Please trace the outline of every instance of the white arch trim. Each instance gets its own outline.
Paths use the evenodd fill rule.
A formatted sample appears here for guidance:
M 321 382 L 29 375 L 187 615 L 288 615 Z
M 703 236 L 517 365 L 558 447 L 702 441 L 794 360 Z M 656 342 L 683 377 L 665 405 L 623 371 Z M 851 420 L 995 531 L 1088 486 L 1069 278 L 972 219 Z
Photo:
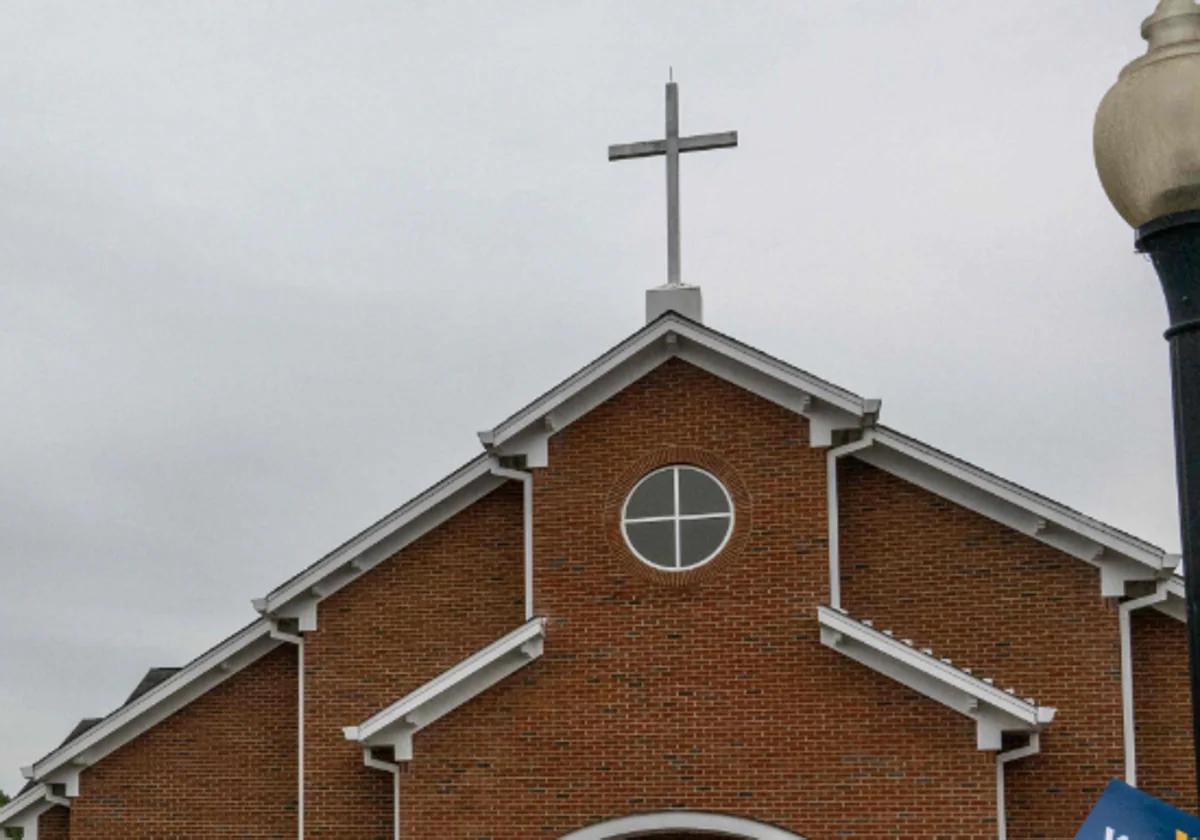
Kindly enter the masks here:
M 628 837 L 651 837 L 655 834 L 665 832 L 696 831 L 748 840 L 806 840 L 803 837 L 763 823 L 726 815 L 692 811 L 664 811 L 623 817 L 586 827 L 563 836 L 560 840 L 611 840 Z

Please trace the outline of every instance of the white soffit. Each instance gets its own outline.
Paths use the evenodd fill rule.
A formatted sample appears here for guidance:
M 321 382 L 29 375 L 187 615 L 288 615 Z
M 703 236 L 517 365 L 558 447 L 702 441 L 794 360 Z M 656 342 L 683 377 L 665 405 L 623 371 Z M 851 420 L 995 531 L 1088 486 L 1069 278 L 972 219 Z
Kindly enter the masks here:
M 66 784 L 68 797 L 78 795 L 78 772 L 124 745 L 277 647 L 281 643 L 270 635 L 271 623 L 260 619 L 191 662 L 174 675 L 129 704 L 118 709 L 79 737 L 63 745 L 33 765 L 31 776 L 41 782 Z
M 1184 579 L 1177 575 L 1173 575 L 1167 583 L 1167 599 L 1152 605 L 1157 610 L 1179 621 L 1186 623 L 1186 599 Z
M 46 785 L 38 784 L 13 799 L 7 804 L 0 808 L 0 828 L 17 827 L 24 827 L 29 820 L 36 820 L 38 816 L 53 807 L 55 803 L 48 800 L 49 790 Z
M 930 650 L 916 650 L 911 641 L 895 639 L 889 631 L 878 631 L 868 622 L 860 622 L 844 611 L 821 606 L 818 611 L 822 642 L 827 646 L 896 681 L 974 720 L 977 726 L 977 747 L 982 750 L 1000 750 L 1003 732 L 1036 732 L 1054 719 L 1056 708 L 1038 705 L 1032 699 L 1020 699 L 1011 689 L 1003 690 L 994 686 L 990 681 L 974 676 L 969 670 L 955 667 L 950 660 L 936 658 Z
M 365 747 L 392 747 L 397 761 L 412 759 L 412 739 L 415 734 L 469 700 L 477 696 L 542 655 L 544 645 L 545 619 L 536 618 L 477 652 L 403 698 L 356 726 L 346 727 L 343 731 L 346 738 L 360 743 Z
M 501 454 L 525 454 L 534 466 L 543 466 L 545 441 L 549 435 L 575 421 L 670 358 L 678 357 L 788 409 L 807 416 L 813 423 L 814 445 L 829 445 L 828 438 L 833 429 L 862 427 L 873 423 L 880 409 L 878 400 L 867 400 L 671 311 L 665 314 L 492 429 L 478 433 L 481 441 L 489 450 Z
M 870 432 L 874 445 L 857 451 L 852 456 L 975 512 L 1101 568 L 1103 595 L 1123 596 L 1125 582 L 1135 580 L 1151 580 L 1165 576 L 1180 559 L 1155 546 L 889 428 L 879 427 Z

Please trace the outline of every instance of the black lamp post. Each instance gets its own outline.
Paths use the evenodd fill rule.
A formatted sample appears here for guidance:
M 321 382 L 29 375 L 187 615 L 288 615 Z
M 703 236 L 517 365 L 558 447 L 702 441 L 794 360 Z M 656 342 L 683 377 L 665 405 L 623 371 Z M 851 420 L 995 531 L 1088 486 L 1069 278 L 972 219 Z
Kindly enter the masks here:
M 1136 248 L 1151 257 L 1165 294 L 1170 323 L 1166 333 L 1171 357 L 1179 503 L 1184 563 L 1194 743 L 1200 804 L 1200 9 L 1193 0 L 1160 0 L 1155 13 L 1142 24 L 1142 35 L 1149 43 L 1147 54 L 1127 65 L 1100 105 L 1095 126 L 1095 158 L 1101 181 L 1113 206 L 1136 231 Z

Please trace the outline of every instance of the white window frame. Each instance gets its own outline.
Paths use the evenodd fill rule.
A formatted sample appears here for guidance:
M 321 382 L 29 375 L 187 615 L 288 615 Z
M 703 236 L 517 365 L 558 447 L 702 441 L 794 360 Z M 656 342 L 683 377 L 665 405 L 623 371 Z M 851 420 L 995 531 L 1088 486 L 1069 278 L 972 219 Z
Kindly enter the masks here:
M 709 471 L 693 464 L 677 463 L 664 466 L 651 471 L 640 479 L 629 492 L 622 506 L 621 519 L 621 532 L 628 548 L 637 558 L 652 568 L 675 573 L 691 571 L 706 565 L 722 553 L 734 532 L 736 512 L 732 497 L 724 483 Z M 728 512 L 701 514 L 679 514 L 680 498 L 680 482 L 679 475 L 681 469 L 689 469 L 708 477 L 721 490 L 728 504 Z M 728 527 L 719 546 L 704 560 L 686 567 L 681 566 L 681 555 L 682 547 L 680 523 L 686 521 L 706 520 L 719 519 L 728 520 Z M 627 528 L 628 524 L 654 523 L 652 522 L 674 522 L 675 565 L 671 567 L 658 564 L 645 557 L 635 546 L 629 535 Z M 673 513 L 665 516 L 639 517 L 630 519 L 627 514 L 630 501 L 645 482 L 658 475 L 668 471 L 673 473 Z

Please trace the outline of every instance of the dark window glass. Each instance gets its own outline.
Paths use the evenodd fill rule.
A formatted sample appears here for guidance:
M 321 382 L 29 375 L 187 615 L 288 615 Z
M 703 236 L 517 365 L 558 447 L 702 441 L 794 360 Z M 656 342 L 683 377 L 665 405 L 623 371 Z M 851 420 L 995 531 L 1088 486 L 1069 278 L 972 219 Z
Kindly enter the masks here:
M 697 470 L 684 467 L 679 469 L 680 515 L 728 513 L 730 509 L 729 503 L 723 490 L 712 477 Z
M 673 471 L 668 469 L 652 475 L 640 484 L 629 499 L 625 513 L 626 519 L 635 519 L 651 517 L 670 516 L 674 515 L 674 478 Z
M 731 520 L 725 516 L 711 519 L 686 520 L 679 522 L 681 547 L 680 554 L 681 566 L 685 568 L 705 561 L 716 552 L 724 540 L 731 526 Z
M 665 521 L 663 522 L 626 523 L 626 532 L 630 543 L 642 558 L 655 565 L 668 568 L 675 568 L 675 521 Z

